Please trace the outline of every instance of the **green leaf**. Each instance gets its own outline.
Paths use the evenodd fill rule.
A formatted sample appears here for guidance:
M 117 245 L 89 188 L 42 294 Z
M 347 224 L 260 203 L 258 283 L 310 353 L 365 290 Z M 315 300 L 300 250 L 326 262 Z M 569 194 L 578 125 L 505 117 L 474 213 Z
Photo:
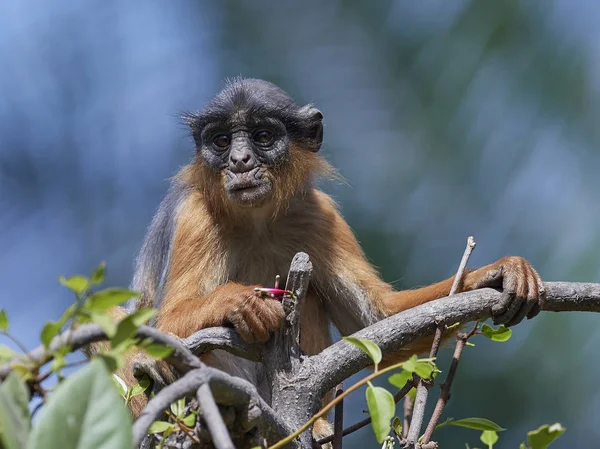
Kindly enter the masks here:
M 13 358 L 17 355 L 14 351 L 7 346 L 5 345 L 0 345 L 0 361 L 4 361 L 9 360 Z
M 521 442 L 519 448 L 520 449 L 527 449 L 526 445 L 525 444 Z
M 390 423 L 395 414 L 395 404 L 393 396 L 390 392 L 383 388 L 370 385 L 369 386 L 366 391 L 366 397 L 369 413 L 372 419 L 372 427 L 377 441 L 380 445 L 385 440 L 391 429 Z
M 129 300 L 129 299 L 140 296 L 139 294 L 128 289 L 116 288 L 106 288 L 108 289 L 101 290 L 89 296 L 85 303 L 84 308 L 87 311 L 106 311 Z
M 13 371 L 0 386 L 0 447 L 7 449 L 22 449 L 27 447 L 27 440 L 30 427 L 30 416 L 28 407 L 29 397 L 29 393 L 24 381 Z
M 80 275 L 77 275 L 66 278 L 61 275 L 58 279 L 60 284 L 68 288 L 78 295 L 80 295 L 86 291 L 89 287 L 89 280 L 85 277 Z
M 382 354 L 380 348 L 373 342 L 369 340 L 365 339 L 360 339 L 353 337 L 343 337 L 344 340 L 359 348 L 369 356 L 373 360 L 374 364 L 379 364 L 382 359 Z
M 118 323 L 116 334 L 111 340 L 111 348 L 117 348 L 122 343 L 128 339 L 133 337 L 140 326 L 144 324 L 158 312 L 154 309 L 142 308 L 129 315 Z
M 195 412 L 193 412 L 187 416 L 182 420 L 185 425 L 191 428 L 193 428 L 196 422 L 196 417 L 197 413 Z
M 54 358 L 50 366 L 50 370 L 54 372 L 58 372 L 59 371 L 66 365 L 66 361 L 64 356 L 60 354 L 54 354 Z
M 528 432 L 527 436 L 528 438 L 528 443 L 531 449 L 544 449 L 553 441 L 562 435 L 566 430 L 560 423 L 555 423 L 551 425 L 541 425 L 538 429 Z
M 8 328 L 9 324 L 9 321 L 6 313 L 4 309 L 0 309 L 0 330 L 1 332 L 5 332 Z
M 115 386 L 119 392 L 119 394 L 123 397 L 125 397 L 127 393 L 127 386 L 124 380 L 117 375 L 113 373 L 112 374 L 112 381 Z
M 106 264 L 105 262 L 101 262 L 97 268 L 93 271 L 90 278 L 90 282 L 94 285 L 96 285 L 100 284 L 104 281 L 106 270 Z
M 29 408 L 29 402 L 30 398 L 29 389 L 21 377 L 15 372 L 11 372 L 0 385 L 0 389 L 11 396 L 16 404 L 20 409 L 24 416 L 28 418 L 30 417 Z
M 148 434 L 158 433 L 162 433 L 174 427 L 174 424 L 168 422 L 162 421 L 155 421 L 150 427 L 148 431 Z
M 90 317 L 93 322 L 98 325 L 102 328 L 109 338 L 115 337 L 117 330 L 117 324 L 113 318 L 106 312 L 90 312 Z
M 393 421 L 392 422 L 392 428 L 395 434 L 399 436 L 403 435 L 402 434 L 402 422 L 398 417 L 394 417 Z
M 487 324 L 483 324 L 481 331 L 483 335 L 492 340 L 498 342 L 504 342 L 510 339 L 512 335 L 512 330 L 508 328 L 503 325 L 500 326 L 496 329 Z
M 171 403 L 170 407 L 171 411 L 175 416 L 179 417 L 183 414 L 185 407 L 185 398 L 182 398 L 178 400 L 172 403 Z
M 431 360 L 433 359 L 418 359 L 416 355 L 414 355 L 402 364 L 403 369 L 412 373 L 413 372 L 422 378 L 426 379 L 430 378 L 435 368 L 435 364 Z
M 158 343 L 153 343 L 149 344 L 143 345 L 143 349 L 152 357 L 159 359 L 163 359 L 170 355 L 174 352 L 174 348 Z
M 388 382 L 397 388 L 401 389 L 405 386 L 407 382 L 412 381 L 413 376 L 411 371 L 404 370 L 399 373 L 395 373 L 388 378 Z
M 143 393 L 147 390 L 151 383 L 149 379 L 145 377 L 137 383 L 131 387 L 131 391 L 130 396 L 133 397 L 139 395 Z
M 497 431 L 495 432 L 507 430 L 501 427 L 492 421 L 482 418 L 466 418 L 458 420 L 453 420 L 452 418 L 448 418 L 445 422 L 436 426 L 436 430 L 437 429 L 448 426 L 456 426 L 469 428 L 471 429 L 483 431 L 488 430 Z
M 131 417 L 117 391 L 112 387 L 110 374 L 99 360 L 93 360 L 64 381 L 56 389 L 34 427 L 29 440 L 29 449 L 81 449 L 85 448 L 104 449 L 131 449 L 132 445 Z
M 41 331 L 40 338 L 44 346 L 47 348 L 49 347 L 52 340 L 58 333 L 62 327 L 59 322 L 50 321 L 45 324 Z
M 484 444 L 488 445 L 488 449 L 492 449 L 494 444 L 499 440 L 498 436 L 496 432 L 491 430 L 486 430 L 481 433 L 480 439 Z

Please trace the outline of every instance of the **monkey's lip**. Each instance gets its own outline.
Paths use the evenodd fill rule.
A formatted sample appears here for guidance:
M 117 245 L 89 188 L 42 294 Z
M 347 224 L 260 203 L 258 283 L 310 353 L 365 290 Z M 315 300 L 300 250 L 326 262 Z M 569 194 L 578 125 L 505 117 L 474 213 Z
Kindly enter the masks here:
M 262 186 L 263 184 L 264 183 L 250 182 L 246 182 L 242 181 L 242 182 L 231 183 L 228 187 L 229 192 L 230 191 L 236 191 L 249 190 L 257 188 Z

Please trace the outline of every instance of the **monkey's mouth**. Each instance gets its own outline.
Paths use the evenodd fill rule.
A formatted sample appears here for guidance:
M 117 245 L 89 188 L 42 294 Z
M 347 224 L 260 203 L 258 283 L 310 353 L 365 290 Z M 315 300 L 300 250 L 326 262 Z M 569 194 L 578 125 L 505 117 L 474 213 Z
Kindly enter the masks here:
M 248 172 L 235 174 L 230 172 L 226 175 L 225 189 L 230 200 L 241 205 L 252 206 L 262 202 L 266 200 L 271 191 L 272 186 L 271 182 L 268 178 L 264 177 L 255 169 Z

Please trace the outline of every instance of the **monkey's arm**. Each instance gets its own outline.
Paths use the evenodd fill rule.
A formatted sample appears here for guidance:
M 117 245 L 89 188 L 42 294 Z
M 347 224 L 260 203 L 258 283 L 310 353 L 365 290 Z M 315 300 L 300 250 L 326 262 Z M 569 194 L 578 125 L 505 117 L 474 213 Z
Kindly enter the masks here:
M 271 299 L 258 297 L 254 291 L 254 285 L 245 285 L 234 282 L 223 282 L 227 277 L 226 263 L 223 258 L 222 240 L 218 234 L 206 209 L 202 196 L 196 192 L 188 192 L 186 197 L 181 200 L 174 222 L 175 228 L 169 258 L 169 266 L 164 285 L 156 325 L 159 330 L 171 333 L 183 338 L 203 328 L 232 325 L 246 341 L 250 342 L 267 340 L 272 330 L 279 327 L 284 316 L 284 312 L 280 303 Z
M 322 194 L 319 200 L 323 206 L 332 211 L 326 226 L 334 229 L 328 234 L 334 236 L 329 257 L 324 262 L 326 276 L 318 280 L 325 295 L 327 305 L 332 319 L 342 334 L 352 333 L 382 318 L 448 295 L 455 277 L 422 288 L 399 291 L 395 291 L 391 286 L 383 281 L 367 259 L 348 225 L 335 209 L 331 199 Z M 459 284 L 459 291 L 466 291 L 486 287 L 503 289 L 503 296 L 499 304 L 492 311 L 495 318 L 510 325 L 516 324 L 526 317 L 533 317 L 541 310 L 540 301 L 544 293 L 543 284 L 538 274 L 525 259 L 518 257 L 505 257 L 492 264 L 467 272 Z M 328 278 L 331 286 L 327 286 Z

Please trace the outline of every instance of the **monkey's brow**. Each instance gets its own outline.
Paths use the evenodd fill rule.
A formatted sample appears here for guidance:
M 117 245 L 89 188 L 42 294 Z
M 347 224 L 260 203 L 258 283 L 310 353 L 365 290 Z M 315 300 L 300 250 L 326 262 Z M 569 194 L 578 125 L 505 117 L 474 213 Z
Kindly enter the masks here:
M 295 109 L 289 105 L 279 106 L 260 104 L 251 104 L 243 107 L 228 108 L 226 107 L 210 107 L 198 114 L 188 114 L 185 118 L 190 125 L 197 128 L 203 128 L 207 125 L 213 123 L 221 123 L 225 125 L 233 123 L 238 114 L 253 122 L 258 122 L 269 119 L 275 118 L 281 120 L 284 124 L 295 122 L 296 118 L 294 113 Z

